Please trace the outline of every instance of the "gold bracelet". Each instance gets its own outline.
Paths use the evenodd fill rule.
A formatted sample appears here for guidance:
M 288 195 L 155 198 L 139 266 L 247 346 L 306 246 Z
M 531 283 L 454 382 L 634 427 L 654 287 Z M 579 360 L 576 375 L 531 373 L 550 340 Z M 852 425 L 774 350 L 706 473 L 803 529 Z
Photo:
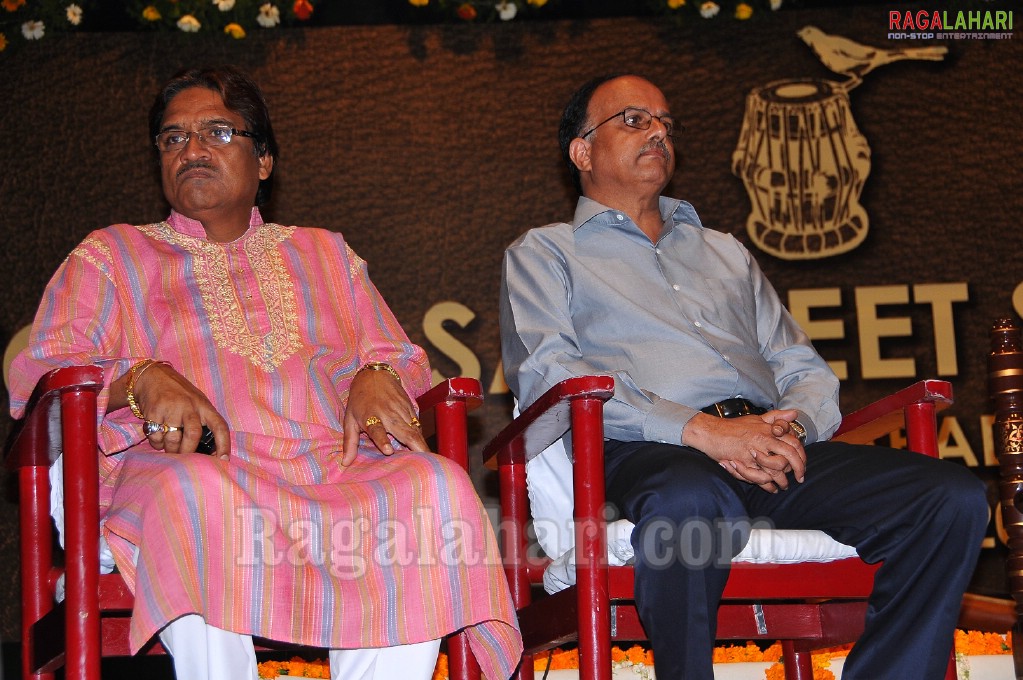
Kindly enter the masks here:
M 126 399 L 131 410 L 134 415 L 141 420 L 145 420 L 145 417 L 136 400 L 134 393 L 134 389 L 137 381 L 146 370 L 153 365 L 159 363 L 169 365 L 169 362 L 146 359 L 132 366 L 129 372 L 129 378 L 126 387 Z
M 365 364 L 357 371 L 356 375 L 364 370 L 381 371 L 385 371 L 389 373 L 400 383 L 402 382 L 399 374 L 392 366 L 384 362 L 372 361 Z

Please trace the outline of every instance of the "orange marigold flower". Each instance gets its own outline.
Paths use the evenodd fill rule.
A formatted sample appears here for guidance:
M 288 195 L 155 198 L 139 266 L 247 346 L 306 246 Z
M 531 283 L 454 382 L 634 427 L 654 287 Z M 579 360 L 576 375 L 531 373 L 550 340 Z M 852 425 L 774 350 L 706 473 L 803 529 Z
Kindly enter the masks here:
M 242 39 L 246 37 L 246 33 L 243 27 L 236 23 L 233 22 L 228 24 L 224 27 L 223 32 L 233 38 L 238 39 Z
M 770 667 L 765 671 L 766 680 L 785 680 L 785 673 L 783 663 L 776 663 Z M 835 680 L 834 674 L 825 668 L 818 668 L 815 661 L 813 672 L 813 680 Z
M 686 0 L 668 0 L 668 7 L 671 9 L 678 9 L 686 5 Z
M 282 667 L 281 663 L 276 661 L 266 661 L 258 664 L 258 677 L 264 679 L 277 678 L 280 674 Z
M 994 655 L 1011 653 L 1011 639 L 998 633 L 986 633 L 978 631 L 969 631 L 957 630 L 955 634 L 955 647 L 956 651 L 968 656 L 975 655 Z
M 143 18 L 148 21 L 153 22 L 158 21 L 162 18 L 159 12 L 154 6 L 150 5 L 145 7 L 142 13 Z
M 414 6 L 421 7 L 428 5 L 429 0 L 409 0 L 409 3 Z
M 446 680 L 449 676 L 449 663 L 447 654 L 441 652 L 438 656 L 438 660 L 434 672 L 432 680 Z
M 298 19 L 304 21 L 310 18 L 314 10 L 313 6 L 309 0 L 295 0 L 293 7 L 293 11 Z
M 477 16 L 477 11 L 473 5 L 469 3 L 464 3 L 458 7 L 455 14 L 461 19 L 468 21 L 474 20 Z
M 759 662 L 765 661 L 764 654 L 759 647 L 751 642 L 748 642 L 745 646 L 741 647 L 733 645 L 728 646 L 716 647 L 713 654 L 713 662 L 718 663 Z
M 2 0 L 2 7 L 9 12 L 14 12 L 19 8 L 25 5 L 26 0 Z
M 735 14 L 735 18 L 741 20 L 748 20 L 753 14 L 753 7 L 746 3 L 739 3 L 736 7 Z
M 578 650 L 576 649 L 566 651 L 557 649 L 552 657 L 551 669 L 556 670 L 577 669 L 579 666 Z

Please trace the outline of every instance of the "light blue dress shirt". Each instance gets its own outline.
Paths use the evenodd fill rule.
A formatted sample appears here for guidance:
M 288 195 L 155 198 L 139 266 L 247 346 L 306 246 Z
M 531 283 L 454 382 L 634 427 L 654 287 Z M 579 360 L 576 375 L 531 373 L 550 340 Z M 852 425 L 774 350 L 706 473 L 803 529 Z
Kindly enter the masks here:
M 598 374 L 614 376 L 615 396 L 605 405 L 605 437 L 618 440 L 681 443 L 682 429 L 701 408 L 728 398 L 741 397 L 766 408 L 796 409 L 807 432 L 807 443 L 830 437 L 840 422 L 837 378 L 790 315 L 752 256 L 733 236 L 703 227 L 692 204 L 661 196 L 659 206 L 664 223 L 660 237 L 654 244 L 627 215 L 584 197 L 578 201 L 573 224 L 560 223 L 530 230 L 507 248 L 503 265 L 500 322 L 506 381 L 524 409 L 560 380 L 579 375 Z

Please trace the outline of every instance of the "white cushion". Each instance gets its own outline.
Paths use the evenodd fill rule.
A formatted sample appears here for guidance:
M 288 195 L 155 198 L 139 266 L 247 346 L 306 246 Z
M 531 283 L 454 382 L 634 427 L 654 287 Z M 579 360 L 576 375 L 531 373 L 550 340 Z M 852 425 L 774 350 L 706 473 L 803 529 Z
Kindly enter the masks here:
M 50 495 L 50 513 L 58 532 L 59 545 L 64 548 L 64 531 L 65 527 L 64 516 L 63 456 L 61 454 L 49 469 Z M 99 542 L 99 559 L 100 563 L 99 572 L 103 574 L 111 573 L 115 566 L 114 558 L 101 530 Z M 60 603 L 64 598 L 64 587 L 65 577 L 62 573 L 56 584 L 55 589 L 56 600 Z
M 549 592 L 556 592 L 575 583 L 574 551 L 572 465 L 562 440 L 560 440 L 526 464 L 527 476 L 527 489 L 537 540 L 544 552 L 554 560 L 544 573 L 544 587 Z M 765 563 L 826 562 L 857 556 L 855 549 L 836 541 L 824 532 L 809 530 L 752 529 L 749 542 L 732 562 Z M 608 523 L 607 536 L 609 565 L 616 566 L 627 564 L 634 556 L 630 538 L 634 525 L 626 519 Z

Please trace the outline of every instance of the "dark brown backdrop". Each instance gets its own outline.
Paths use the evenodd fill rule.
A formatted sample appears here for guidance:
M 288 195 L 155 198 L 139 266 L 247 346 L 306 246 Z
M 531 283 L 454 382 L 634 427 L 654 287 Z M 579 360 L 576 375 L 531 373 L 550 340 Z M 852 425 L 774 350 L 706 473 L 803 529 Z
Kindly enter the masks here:
M 449 321 L 445 329 L 477 358 L 485 387 L 491 388 L 499 360 L 497 296 L 502 249 L 526 228 L 570 217 L 575 201 L 561 168 L 554 135 L 561 108 L 573 88 L 592 75 L 621 69 L 642 73 L 661 85 L 688 130 L 677 142 L 682 165 L 670 192 L 693 201 L 707 225 L 743 238 L 750 200 L 730 167 L 749 90 L 773 80 L 796 77 L 837 79 L 795 35 L 807 23 L 870 45 L 900 48 L 908 43 L 887 40 L 887 8 L 867 8 L 787 10 L 746 23 L 723 18 L 681 26 L 635 19 L 425 27 L 342 27 L 256 33 L 238 43 L 216 36 L 153 33 L 59 35 L 0 58 L 0 224 L 5 242 L 0 254 L 5 293 L 0 300 L 0 343 L 29 321 L 50 273 L 89 231 L 116 221 L 147 222 L 165 217 L 147 138 L 145 113 L 160 82 L 183 65 L 233 61 L 251 72 L 266 90 L 283 151 L 268 219 L 340 230 L 369 265 L 375 281 L 412 337 L 427 347 L 436 368 L 448 376 L 467 369 L 426 339 L 423 317 L 438 302 L 455 301 L 475 314 L 465 327 Z M 1023 216 L 1021 186 L 1020 40 L 946 42 L 951 52 L 943 63 L 903 61 L 877 69 L 851 95 L 852 113 L 872 149 L 872 167 L 862 199 L 872 223 L 867 242 L 851 254 L 815 262 L 791 263 L 754 251 L 783 296 L 795 288 L 839 287 L 843 304 L 827 314 L 845 323 L 846 339 L 818 343 L 826 358 L 848 360 L 851 377 L 842 385 L 844 406 L 860 404 L 908 381 L 862 379 L 856 337 L 855 287 L 966 281 L 970 300 L 953 306 L 958 369 L 952 379 L 959 400 L 951 413 L 978 458 L 984 447 L 980 418 L 988 409 L 984 378 L 988 328 L 995 315 L 1012 313 L 1012 292 L 1023 280 L 1018 226 Z M 0 510 L 0 637 L 17 638 L 16 506 L 8 499 Z M 937 375 L 930 308 L 909 304 L 885 307 L 885 314 L 912 318 L 913 337 L 884 341 L 885 356 L 916 356 L 919 377 Z M 509 417 L 508 395 L 492 394 L 474 421 L 473 454 Z M 977 574 L 975 590 L 996 593 L 1003 588 L 999 544 L 994 539 Z M 477 472 L 477 484 L 485 497 L 494 494 L 490 477 Z M 10 429 L 10 418 L 0 417 L 0 435 Z

